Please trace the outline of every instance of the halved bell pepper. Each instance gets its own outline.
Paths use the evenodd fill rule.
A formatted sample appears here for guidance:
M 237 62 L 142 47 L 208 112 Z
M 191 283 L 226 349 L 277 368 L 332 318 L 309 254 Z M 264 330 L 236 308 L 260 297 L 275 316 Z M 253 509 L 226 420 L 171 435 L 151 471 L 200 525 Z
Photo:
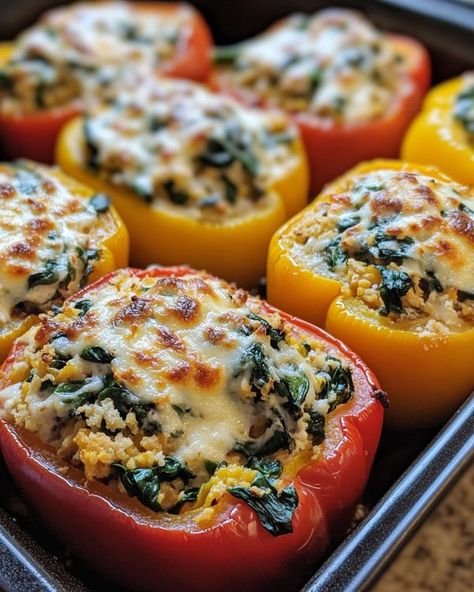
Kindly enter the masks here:
M 355 350 L 373 369 L 389 396 L 390 406 L 386 414 L 387 425 L 398 429 L 437 425 L 452 413 L 474 388 L 474 369 L 472 362 L 474 351 L 474 327 L 459 331 L 448 330 L 437 338 L 431 332 L 416 332 L 416 322 L 398 320 L 396 325 L 378 311 L 370 308 L 357 298 L 341 295 L 342 283 L 322 270 L 318 273 L 309 269 L 291 253 L 292 244 L 291 230 L 307 217 L 310 221 L 319 202 L 330 202 L 344 192 L 353 176 L 385 170 L 403 171 L 407 173 L 420 173 L 447 183 L 454 182 L 436 169 L 397 161 L 377 160 L 361 164 L 327 186 L 314 202 L 284 225 L 273 237 L 269 250 L 267 270 L 268 299 L 272 304 L 325 328 Z
M 199 221 L 187 215 L 185 205 L 182 214 L 150 206 L 133 191 L 113 185 L 87 167 L 87 148 L 84 136 L 82 118 L 77 118 L 66 125 L 59 136 L 56 155 L 57 162 L 67 173 L 90 186 L 111 195 L 114 205 L 126 222 L 131 237 L 131 262 L 142 267 L 154 263 L 169 265 L 187 263 L 248 287 L 255 286 L 265 273 L 266 253 L 271 236 L 284 221 L 307 203 L 308 171 L 303 146 L 299 139 L 295 140 L 294 165 L 285 167 L 278 173 L 269 189 L 268 204 L 240 217 L 215 223 Z
M 455 107 L 459 96 L 463 91 L 465 83 L 463 76 L 439 84 L 429 92 L 420 113 L 409 127 L 403 142 L 401 155 L 403 159 L 424 164 L 434 165 L 438 167 L 460 183 L 474 185 L 474 145 L 472 140 L 463 125 L 455 116 Z M 474 88 L 474 80 L 471 86 Z
M 101 214 L 93 231 L 94 243 L 99 250 L 99 256 L 97 260 L 93 261 L 92 270 L 88 278 L 88 282 L 93 282 L 114 270 L 128 265 L 129 244 L 128 231 L 113 206 L 109 206 L 107 210 Z M 11 348 L 15 340 L 29 329 L 38 319 L 37 314 L 29 314 L 22 317 L 13 318 L 9 323 L 0 327 L 0 360 L 4 360 Z M 28 161 L 28 169 L 41 171 L 45 169 L 54 177 L 73 195 L 81 199 L 88 200 L 94 195 L 94 191 L 68 176 L 58 169 L 47 168 Z
M 15 481 L 45 526 L 75 554 L 105 577 L 133 590 L 154 591 L 158 588 L 166 592 L 173 590 L 192 590 L 196 592 L 286 590 L 298 590 L 327 548 L 329 543 L 342 534 L 365 485 L 380 435 L 383 413 L 377 383 L 372 373 L 357 356 L 341 343 L 320 329 L 281 312 L 283 317 L 297 331 L 321 342 L 326 352 L 348 362 L 353 378 L 354 396 L 346 403 L 338 406 L 326 419 L 326 437 L 317 456 L 296 467 L 283 464 L 283 480 L 295 487 L 299 500 L 292 521 L 292 531 L 274 537 L 263 527 L 254 510 L 236 497 L 221 498 L 212 522 L 205 525 L 193 522 L 193 510 L 176 515 L 154 512 L 136 500 L 96 479 L 87 481 L 82 470 L 62 460 L 33 433 L 20 428 L 5 414 L 0 422 L 0 446 L 6 463 Z M 25 369 L 17 365 L 25 345 L 20 339 L 1 369 L 0 390 L 26 379 Z M 142 270 L 128 270 L 130 274 L 148 278 L 178 278 L 194 271 L 183 267 Z M 111 274 L 85 289 L 79 296 L 84 298 L 114 279 L 117 274 Z M 262 314 L 275 313 L 276 309 L 262 302 Z
M 54 162 L 54 150 L 59 131 L 65 123 L 83 111 L 83 99 L 80 97 L 57 107 L 41 109 L 31 112 L 2 113 L 0 100 L 0 144 L 7 158 L 24 157 L 49 164 Z M 177 12 L 185 6 L 187 10 L 192 11 L 189 25 L 180 33 L 175 54 L 169 59 L 158 65 L 158 72 L 163 75 L 200 81 L 205 80 L 211 68 L 211 55 L 212 37 L 206 22 L 197 10 L 181 3 L 168 3 L 134 2 L 129 5 L 135 11 L 152 16 L 162 14 L 166 16 Z M 7 62 L 15 50 L 15 42 L 5 43 L 0 47 L 0 67 Z M 130 69 L 135 68 L 130 62 Z M 149 72 L 151 76 L 157 72 Z
M 330 181 L 361 161 L 377 157 L 397 157 L 403 136 L 410 122 L 418 111 L 424 95 L 429 87 L 431 69 L 429 56 L 425 48 L 416 40 L 399 34 L 389 33 L 384 36 L 399 55 L 403 57 L 407 66 L 408 86 L 401 88 L 399 93 L 394 96 L 393 103 L 383 116 L 368 121 L 357 123 L 339 122 L 329 118 L 319 118 L 308 110 L 294 111 L 290 114 L 299 127 L 305 146 L 311 173 L 311 196 L 316 195 L 326 182 Z M 229 69 L 225 64 L 217 63 L 214 68 L 208 81 L 211 87 L 230 94 L 245 103 L 265 107 L 269 106 L 259 94 L 257 81 L 257 88 L 244 88 L 232 85 L 232 78 L 228 75 Z M 329 29 L 334 17 L 354 18 L 349 10 L 331 8 L 320 12 L 321 23 L 327 20 Z M 291 16 L 275 23 L 256 40 L 265 36 L 270 36 L 286 25 Z M 232 47 L 232 54 L 238 55 L 239 45 Z M 243 42 L 242 47 L 253 44 L 251 40 Z

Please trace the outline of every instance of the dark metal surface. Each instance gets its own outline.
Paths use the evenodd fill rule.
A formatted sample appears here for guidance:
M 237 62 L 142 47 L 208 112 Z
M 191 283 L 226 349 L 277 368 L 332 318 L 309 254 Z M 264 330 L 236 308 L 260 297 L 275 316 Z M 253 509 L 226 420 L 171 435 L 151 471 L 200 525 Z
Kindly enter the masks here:
M 399 434 L 384 433 L 366 493 L 363 501 L 370 514 L 359 526 L 331 555 L 304 590 L 308 592 L 358 592 L 368 588 L 387 566 L 466 467 L 473 453 L 474 401 L 472 396 L 439 434 L 433 430 Z M 309 12 L 330 5 L 341 5 L 361 9 L 379 26 L 415 36 L 428 46 L 434 63 L 435 80 L 440 80 L 457 74 L 468 68 L 474 69 L 474 8 L 447 0 L 344 0 L 333 2 L 318 0 L 194 0 L 193 4 L 200 8 L 210 24 L 219 43 L 230 43 L 258 33 L 277 18 L 298 10 Z M 99 592 L 116 590 L 70 558 L 66 550 L 55 544 L 26 511 L 0 463 L 0 589 L 10 592 Z M 47 7 L 66 2 L 51 0 L 1 0 L 0 38 L 11 38 Z
M 360 592 L 369 588 L 412 536 L 437 503 L 473 460 L 474 454 L 474 394 L 456 413 L 453 417 L 411 467 L 384 496 L 358 528 L 350 535 L 321 567 L 302 592 L 329 592 L 333 591 Z

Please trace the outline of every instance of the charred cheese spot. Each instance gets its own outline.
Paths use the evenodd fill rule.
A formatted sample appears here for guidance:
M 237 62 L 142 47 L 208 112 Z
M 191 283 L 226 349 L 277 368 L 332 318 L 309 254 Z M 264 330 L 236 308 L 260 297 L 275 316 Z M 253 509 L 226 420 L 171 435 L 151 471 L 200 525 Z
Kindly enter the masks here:
M 344 294 L 359 298 L 371 309 L 378 309 L 380 313 L 394 323 L 408 321 L 415 331 L 442 333 L 450 330 L 459 331 L 472 327 L 474 320 L 474 197 L 473 190 L 450 182 L 434 179 L 420 173 L 380 170 L 370 174 L 355 176 L 346 182 L 345 200 L 340 193 L 318 204 L 316 208 L 293 227 L 290 239 L 295 258 L 314 271 L 342 280 Z

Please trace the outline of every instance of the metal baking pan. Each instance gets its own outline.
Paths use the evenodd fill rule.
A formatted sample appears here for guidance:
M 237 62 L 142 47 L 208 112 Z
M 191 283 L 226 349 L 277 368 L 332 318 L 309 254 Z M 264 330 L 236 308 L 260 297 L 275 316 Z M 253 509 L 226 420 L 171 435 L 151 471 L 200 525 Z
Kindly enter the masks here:
M 340 545 L 331 552 L 304 588 L 302 592 L 356 592 L 369 589 L 472 460 L 474 445 L 474 394 L 440 430 L 421 430 L 405 433 L 392 433 L 384 431 L 369 482 L 360 509 L 365 516 Z M 474 67 L 474 8 L 465 3 L 447 0 L 382 0 L 326 2 L 321 0 L 219 0 L 195 0 L 194 4 L 201 10 L 213 29 L 217 44 L 232 43 L 256 34 L 278 18 L 295 11 L 311 12 L 330 5 L 345 6 L 361 10 L 380 27 L 415 36 L 427 46 L 432 56 L 434 81 L 441 81 Z M 49 538 L 29 513 L 11 481 L 0 458 L 0 590 L 7 592 L 98 592 L 104 590 L 120 592 L 72 557 L 67 550 Z M 61 3 L 53 0 L 2 0 L 2 18 L 0 24 L 0 39 L 9 39 L 30 23 L 45 9 Z

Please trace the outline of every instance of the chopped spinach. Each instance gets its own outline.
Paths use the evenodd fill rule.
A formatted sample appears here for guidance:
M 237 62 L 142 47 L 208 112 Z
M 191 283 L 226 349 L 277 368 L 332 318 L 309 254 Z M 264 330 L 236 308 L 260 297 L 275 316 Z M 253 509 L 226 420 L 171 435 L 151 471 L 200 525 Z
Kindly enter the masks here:
M 90 203 L 97 213 L 104 213 L 108 211 L 111 201 L 109 196 L 105 194 L 101 193 L 95 193 L 90 199 Z
M 391 312 L 400 313 L 404 311 L 402 304 L 401 299 L 413 286 L 413 281 L 406 272 L 394 269 L 388 269 L 382 266 L 377 266 L 381 276 L 381 283 L 379 287 L 380 295 L 384 304 L 380 311 L 380 315 L 386 315 Z
M 174 180 L 168 180 L 163 185 L 171 202 L 177 205 L 185 205 L 187 202 L 189 197 L 187 193 L 181 190 L 176 189 Z
M 407 253 L 414 242 L 410 237 L 401 238 L 401 239 L 386 234 L 382 229 L 378 229 L 375 234 L 375 245 L 368 248 L 368 251 L 373 258 L 384 263 L 393 262 L 399 264 L 407 257 Z
M 340 244 L 341 240 L 341 237 L 336 237 L 329 242 L 325 249 L 324 258 L 327 265 L 332 270 L 337 266 L 345 262 L 347 258 L 346 253 L 342 249 Z
M 95 143 L 91 127 L 91 123 L 88 117 L 85 115 L 83 125 L 83 134 L 87 150 L 87 158 L 86 163 L 89 168 L 93 169 L 97 169 L 99 165 L 98 161 L 99 151 Z
M 227 175 L 223 174 L 221 177 L 221 179 L 224 184 L 224 194 L 226 201 L 232 205 L 236 203 L 238 191 L 237 187 L 234 182 L 229 179 Z
M 459 290 L 457 290 L 457 299 L 461 302 L 465 301 L 466 300 L 474 300 L 474 293 L 470 293 L 465 291 Z
M 147 428 L 145 431 L 150 434 L 160 430 L 160 426 L 155 422 L 148 419 L 148 414 L 155 406 L 151 403 L 142 403 L 138 397 L 128 389 L 114 381 L 113 377 L 109 376 L 106 380 L 105 388 L 100 392 L 97 399 L 99 402 L 109 398 L 113 401 L 115 407 L 124 420 L 130 411 L 134 412 L 140 425 Z
M 81 317 L 85 315 L 90 309 L 92 307 L 92 303 L 90 300 L 84 299 L 79 301 L 74 304 L 73 308 L 78 310 L 80 311 L 80 315 Z
M 263 527 L 274 536 L 284 535 L 293 531 L 292 524 L 292 520 L 294 512 L 298 504 L 298 496 L 295 488 L 291 485 L 283 489 L 280 494 L 265 475 L 258 473 L 252 483 L 252 487 L 257 487 L 263 491 L 262 495 L 260 495 L 250 488 L 241 486 L 237 487 L 232 487 L 228 489 L 229 493 L 235 497 L 244 501 L 255 511 Z
M 228 46 L 220 47 L 215 48 L 213 52 L 212 57 L 214 63 L 219 63 L 234 64 L 237 60 L 241 52 L 241 48 L 237 45 L 232 45 Z
M 284 331 L 276 328 L 271 325 L 267 320 L 252 312 L 247 317 L 252 320 L 258 321 L 264 326 L 266 334 L 270 337 L 270 343 L 271 347 L 275 349 L 279 349 L 279 342 L 284 341 L 286 336 Z
M 267 357 L 264 352 L 262 344 L 258 343 L 252 343 L 244 352 L 242 356 L 240 368 L 237 374 L 238 375 L 247 369 L 250 369 L 250 383 L 254 389 L 258 392 L 267 384 L 270 379 Z
M 242 130 L 240 126 L 231 122 L 227 125 L 223 136 L 216 136 L 209 138 L 206 147 L 199 157 L 199 160 L 207 165 L 219 168 L 228 166 L 235 161 L 240 162 L 245 171 L 252 177 L 258 175 L 259 163 L 253 152 L 251 144 L 251 140 Z
M 107 364 L 111 363 L 115 356 L 99 346 L 88 346 L 81 352 L 80 357 L 85 360 L 90 362 L 102 364 Z
M 287 399 L 287 404 L 290 409 L 298 415 L 301 413 L 301 408 L 305 400 L 309 390 L 310 385 L 308 377 L 303 372 L 299 373 L 296 373 L 296 367 L 290 371 L 286 371 L 285 369 L 280 369 L 279 372 L 280 380 L 273 385 L 278 395 Z
M 307 423 L 307 432 L 311 435 L 314 445 L 320 444 L 324 441 L 325 437 L 325 416 L 318 412 L 312 409 L 307 409 L 308 415 L 309 415 Z
M 276 459 L 260 459 L 256 457 L 250 457 L 247 462 L 245 466 L 254 470 L 258 471 L 270 480 L 279 478 L 281 474 L 283 469 L 282 465 L 280 461 Z
M 346 402 L 351 398 L 354 388 L 350 369 L 343 366 L 340 360 L 332 356 L 328 356 L 328 359 L 331 363 L 328 368 L 327 372 L 322 371 L 317 374 L 324 379 L 324 383 L 318 398 L 321 399 L 328 398 L 333 392 L 337 396 L 329 405 L 328 413 L 332 411 L 339 405 Z
M 196 501 L 199 493 L 200 487 L 192 487 L 182 491 L 179 496 L 178 500 L 172 507 L 167 510 L 168 513 L 175 514 L 179 513 L 182 507 L 185 503 L 190 502 Z
M 344 215 L 339 218 L 338 224 L 338 228 L 339 232 L 342 232 L 353 226 L 357 225 L 361 220 L 360 215 L 355 213 L 350 213 Z
M 50 285 L 56 283 L 59 279 L 57 268 L 57 262 L 53 260 L 48 260 L 45 265 L 44 269 L 41 271 L 30 275 L 28 279 L 28 288 L 31 289 L 36 287 L 40 285 Z
M 142 468 L 130 470 L 118 463 L 113 463 L 111 466 L 118 472 L 119 477 L 129 496 L 136 497 L 144 505 L 155 511 L 163 511 L 163 509 L 157 501 L 161 483 L 180 479 L 185 483 L 195 476 L 186 466 L 183 462 L 172 456 L 165 457 L 165 458 L 165 465 L 148 468 Z
M 259 456 L 265 456 L 270 455 L 282 449 L 291 449 L 293 444 L 287 431 L 281 428 L 275 428 L 271 435 L 262 442 L 258 440 L 251 440 L 244 442 L 235 443 L 234 450 L 243 454 L 248 457 Z
M 209 475 L 211 476 L 214 474 L 218 467 L 218 463 L 215 462 L 205 458 L 204 462 L 204 466 Z

